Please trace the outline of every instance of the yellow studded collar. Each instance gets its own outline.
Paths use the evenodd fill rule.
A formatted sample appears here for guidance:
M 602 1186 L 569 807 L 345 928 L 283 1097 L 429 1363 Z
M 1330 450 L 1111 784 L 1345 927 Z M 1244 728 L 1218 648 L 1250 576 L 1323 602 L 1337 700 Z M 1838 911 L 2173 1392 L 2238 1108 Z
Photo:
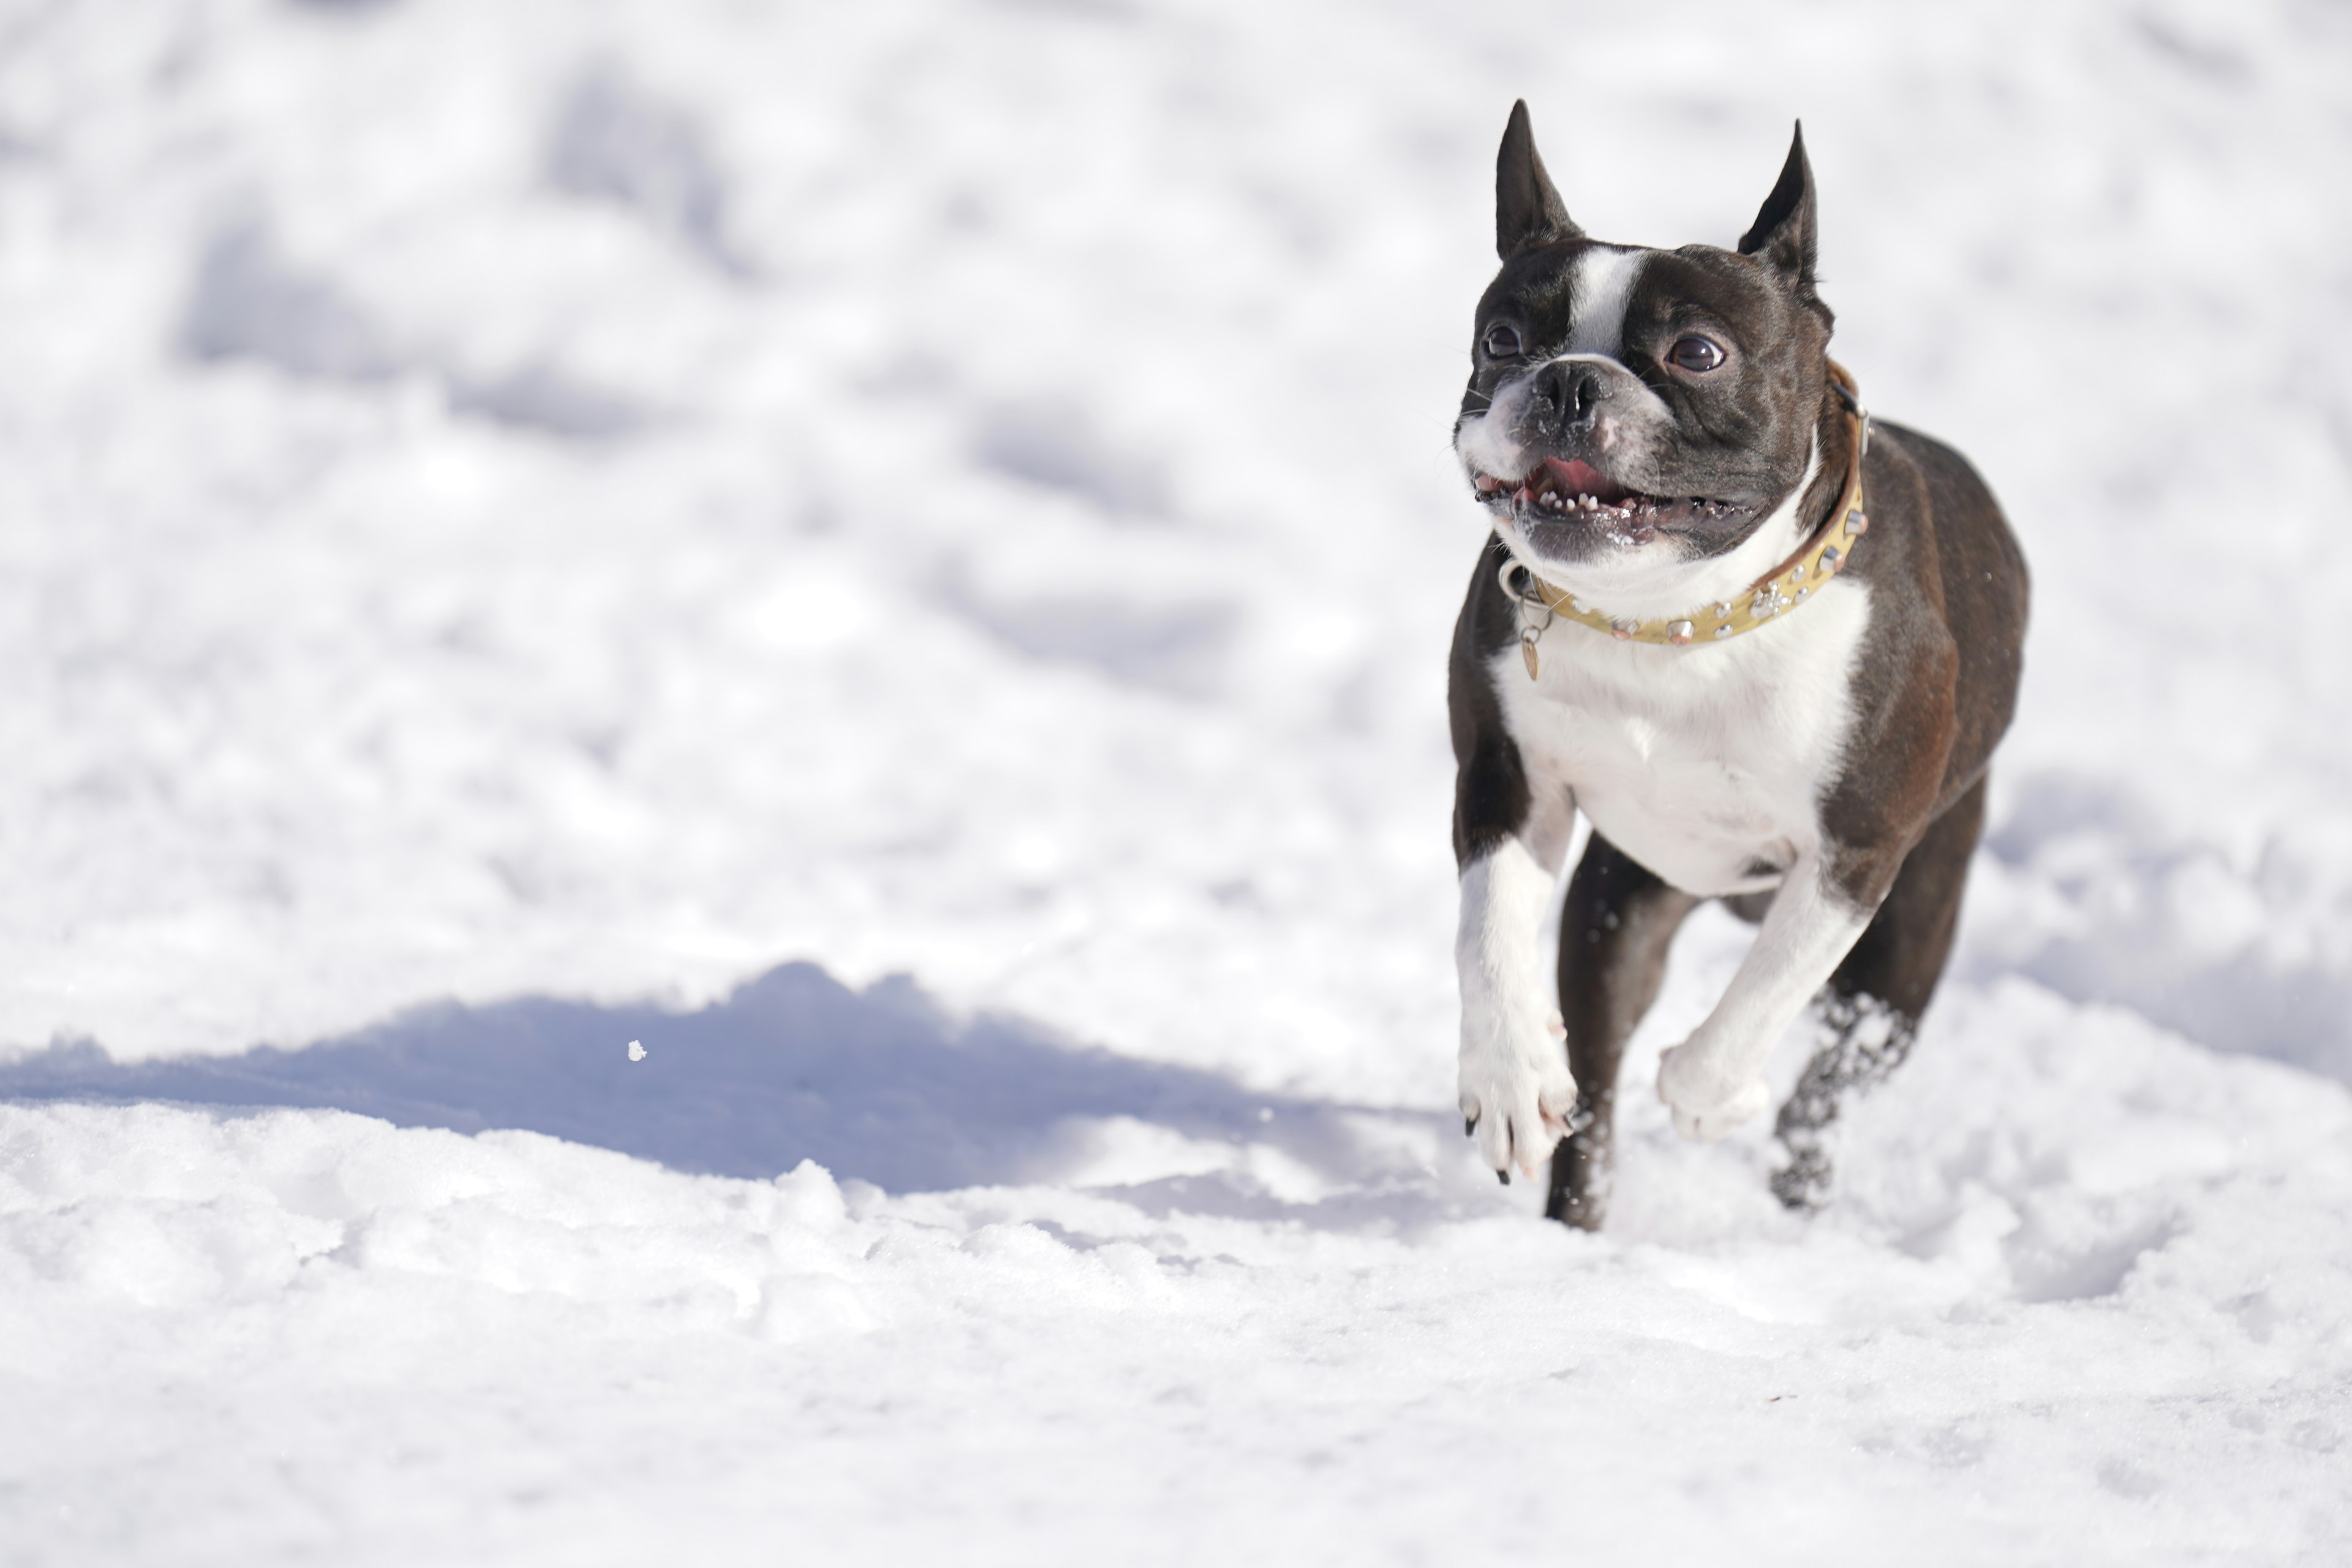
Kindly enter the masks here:
M 1847 406 L 1853 437 L 1845 486 L 1826 523 L 1795 554 L 1734 597 L 1673 616 L 1645 619 L 1614 616 L 1543 580 L 1513 559 L 1500 572 L 1501 587 L 1518 605 L 1523 658 L 1531 679 L 1539 672 L 1538 643 L 1554 617 L 1573 621 L 1622 640 L 1677 646 L 1724 640 L 1752 630 L 1806 602 L 1817 589 L 1848 564 L 1854 546 L 1870 526 L 1864 507 L 1862 466 L 1868 441 L 1868 420 L 1852 374 L 1832 361 L 1829 366 L 1832 387 Z

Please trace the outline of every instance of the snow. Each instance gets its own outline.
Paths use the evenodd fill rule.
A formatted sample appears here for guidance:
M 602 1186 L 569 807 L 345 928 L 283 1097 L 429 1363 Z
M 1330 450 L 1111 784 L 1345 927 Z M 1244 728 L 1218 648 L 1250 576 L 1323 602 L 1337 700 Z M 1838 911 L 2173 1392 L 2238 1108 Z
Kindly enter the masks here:
M 2326 1562 L 2352 1551 L 2352 665 L 2335 646 L 2352 585 L 2352 389 L 2334 363 L 2352 314 L 2352 19 L 2316 0 L 1958 8 L 1045 3 L 798 9 L 656 0 L 214 0 L 0 11 L 0 1558 L 24 1563 L 714 1560 L 1450 1562 L 1567 1550 L 1603 1562 Z M 1445 451 L 1471 307 L 1490 269 L 1492 146 L 1520 93 L 1572 213 L 1612 239 L 1727 242 L 1753 216 L 1801 113 L 1822 195 L 1823 290 L 1872 407 L 1959 443 L 2004 497 L 2036 573 L 2028 680 L 1953 973 L 1910 1064 L 1849 1120 L 1835 1207 L 1804 1222 L 1771 1203 L 1761 1131 L 1700 1147 L 1630 1092 L 1610 1231 L 1570 1235 L 1478 1171 L 1451 1112 L 1454 1013 L 1442 651 L 1483 524 Z M 1636 1091 L 1721 989 L 1748 932 L 1712 910 L 1694 920 L 1625 1071 Z

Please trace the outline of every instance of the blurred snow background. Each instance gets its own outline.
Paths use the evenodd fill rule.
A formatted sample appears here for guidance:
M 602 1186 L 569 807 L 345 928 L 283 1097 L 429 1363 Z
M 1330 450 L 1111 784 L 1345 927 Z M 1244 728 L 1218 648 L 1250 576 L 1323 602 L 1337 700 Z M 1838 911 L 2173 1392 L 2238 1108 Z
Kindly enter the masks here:
M 2337 4 L 1874 6 L 995 4 L 799 7 L 716 1 L 76 4 L 0 5 L 0 1539 L 9 1561 L 854 1560 L 908 1547 L 979 1560 L 1454 1560 L 1580 1545 L 1606 1558 L 1782 1561 L 2305 1560 L 2352 1542 L 2352 732 L 2351 595 L 2352 16 Z M 1769 1205 L 1761 1138 L 1685 1148 L 1633 1096 L 1621 1215 L 1601 1239 L 1529 1224 L 1448 1130 L 1453 1022 L 1442 649 L 1483 526 L 1446 455 L 1472 304 L 1490 270 L 1492 147 L 1518 94 L 1573 213 L 1609 238 L 1728 243 L 1754 214 L 1801 114 L 1822 192 L 1824 291 L 1872 405 L 1958 442 L 2003 496 L 2037 573 L 2029 677 L 1954 977 L 1912 1068 L 1855 1119 L 1841 1208 L 1806 1226 Z M 1728 919 L 1696 921 L 1629 1076 L 1704 1013 L 1745 942 Z

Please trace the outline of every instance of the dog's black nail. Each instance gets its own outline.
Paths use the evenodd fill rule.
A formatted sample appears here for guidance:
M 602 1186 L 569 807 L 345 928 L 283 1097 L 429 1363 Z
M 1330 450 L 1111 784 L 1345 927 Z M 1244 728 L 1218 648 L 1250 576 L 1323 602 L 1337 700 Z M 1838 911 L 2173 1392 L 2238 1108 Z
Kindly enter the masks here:
M 1476 1119 L 1473 1117 L 1465 1117 L 1464 1124 L 1465 1136 L 1474 1135 Z
M 1498 1182 L 1502 1184 L 1507 1186 L 1510 1184 L 1510 1176 L 1508 1169 L 1496 1171 Z

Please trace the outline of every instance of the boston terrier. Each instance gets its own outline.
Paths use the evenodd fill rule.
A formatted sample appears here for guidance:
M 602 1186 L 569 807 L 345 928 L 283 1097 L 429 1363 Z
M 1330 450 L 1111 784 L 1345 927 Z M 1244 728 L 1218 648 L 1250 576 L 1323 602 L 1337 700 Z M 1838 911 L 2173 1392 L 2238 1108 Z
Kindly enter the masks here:
M 1796 1209 L 1823 1202 L 1831 1173 L 1825 1141 L 1845 1093 L 1879 1079 L 1903 1058 L 1946 962 L 1984 808 L 1988 764 L 2016 703 L 2029 587 L 2020 549 L 1987 487 L 1962 456 L 1932 437 L 1866 416 L 1854 381 L 1827 357 L 1833 316 L 1815 291 L 1816 197 L 1800 127 L 1778 182 L 1735 251 L 1698 244 L 1670 250 L 1597 242 L 1573 222 L 1544 168 L 1523 102 L 1514 107 L 1498 153 L 1496 236 L 1502 268 L 1480 300 L 1454 448 L 1492 524 L 1453 639 L 1448 700 L 1457 779 L 1453 836 L 1460 872 L 1461 1110 L 1482 1158 L 1506 1182 L 1550 1155 L 1549 1215 L 1598 1228 L 1610 1199 L 1613 1096 L 1625 1044 L 1659 990 L 1672 936 L 1695 906 L 1717 898 L 1760 930 L 1726 992 L 1688 1039 L 1664 1053 L 1656 1087 L 1682 1135 L 1714 1140 L 1767 1108 L 1766 1058 L 1818 994 L 1824 1041 L 1778 1117 L 1777 1194 Z M 1559 922 L 1556 1011 L 1537 941 L 1580 809 L 1592 827 Z

